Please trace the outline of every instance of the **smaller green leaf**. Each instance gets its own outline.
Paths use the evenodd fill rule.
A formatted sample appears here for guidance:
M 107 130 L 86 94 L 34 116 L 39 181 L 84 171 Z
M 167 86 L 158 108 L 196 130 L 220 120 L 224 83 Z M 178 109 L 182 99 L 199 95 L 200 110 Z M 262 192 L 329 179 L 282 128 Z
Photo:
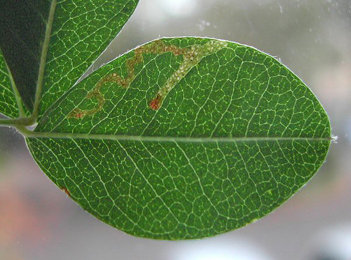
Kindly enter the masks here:
M 11 118 L 15 118 L 19 117 L 19 110 L 16 101 L 16 96 L 15 96 L 11 81 L 11 77 L 7 67 L 6 62 L 0 49 L 0 113 L 6 116 Z
M 35 94 L 37 85 L 40 62 L 42 54 L 43 43 L 45 40 L 45 32 L 48 25 L 48 18 L 51 2 L 56 2 L 56 0 L 40 0 L 16 1 L 0 0 L 0 46 L 6 59 L 10 71 L 24 103 L 29 110 L 32 111 L 35 98 Z
M 133 13 L 137 5 L 139 0 L 69 0 L 67 1 L 58 1 L 56 7 L 47 59 L 42 96 L 41 101 L 39 114 L 41 115 L 76 82 L 116 36 Z
M 131 16 L 139 0 L 48 0 L 14 1 L 0 0 L 0 45 L 22 99 L 29 111 L 41 114 L 38 107 L 41 101 L 41 110 L 44 111 L 77 81 L 120 31 Z

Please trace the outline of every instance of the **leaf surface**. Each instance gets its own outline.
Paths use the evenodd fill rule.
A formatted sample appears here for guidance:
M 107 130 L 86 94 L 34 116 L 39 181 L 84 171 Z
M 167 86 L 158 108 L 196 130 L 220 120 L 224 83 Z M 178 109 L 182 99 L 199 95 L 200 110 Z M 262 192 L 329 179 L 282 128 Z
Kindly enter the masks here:
M 19 92 L 27 108 L 31 111 L 33 107 L 37 82 L 43 41 L 44 42 L 46 26 L 50 8 L 50 1 L 35 0 L 23 1 L 14 1 L 0 0 L 0 45 Z
M 16 99 L 11 83 L 10 73 L 9 73 L 7 65 L 2 53 L 0 49 L 0 113 L 6 116 L 11 118 L 15 118 L 19 116 L 19 111 L 17 106 Z
M 53 103 L 75 83 L 107 46 L 120 30 L 133 12 L 139 0 L 54 0 L 48 1 L 34 0 L 17 2 L 1 0 L 0 19 L 0 45 L 3 51 L 19 91 L 26 106 L 32 111 L 37 88 L 41 88 L 38 95 L 42 95 L 39 116 Z
M 41 168 L 58 186 L 68 192 L 73 199 L 85 209 L 108 224 L 133 235 L 158 239 L 191 239 L 211 236 L 242 227 L 264 216 L 275 209 L 302 187 L 322 165 L 328 152 L 331 136 L 328 116 L 312 92 L 287 68 L 272 57 L 253 48 L 230 42 L 200 38 L 171 38 L 156 40 L 131 51 L 99 69 L 67 92 L 45 113 L 34 132 L 27 140 L 30 151 Z

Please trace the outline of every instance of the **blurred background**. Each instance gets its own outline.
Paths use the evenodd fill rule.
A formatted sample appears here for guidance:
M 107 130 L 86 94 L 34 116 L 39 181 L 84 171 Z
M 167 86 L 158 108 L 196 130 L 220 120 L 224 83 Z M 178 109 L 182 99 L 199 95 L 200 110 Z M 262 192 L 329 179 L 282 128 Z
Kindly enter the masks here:
M 297 260 L 351 260 L 351 0 L 156 0 L 140 0 L 140 4 L 130 20 L 116 39 L 95 64 L 96 68 L 127 51 L 155 38 L 166 36 L 208 36 L 251 45 L 278 58 L 301 78 L 313 91 L 320 100 L 330 117 L 334 135 L 338 136 L 338 143 L 333 143 L 326 163 L 307 186 L 272 214 L 242 229 L 212 238 L 194 241 L 155 241 L 133 237 L 104 224 L 85 212 L 56 187 L 40 170 L 31 157 L 21 136 L 11 129 L 0 128 L 0 260 L 117 259 L 186 260 L 227 260 L 231 259 L 250 260 Z

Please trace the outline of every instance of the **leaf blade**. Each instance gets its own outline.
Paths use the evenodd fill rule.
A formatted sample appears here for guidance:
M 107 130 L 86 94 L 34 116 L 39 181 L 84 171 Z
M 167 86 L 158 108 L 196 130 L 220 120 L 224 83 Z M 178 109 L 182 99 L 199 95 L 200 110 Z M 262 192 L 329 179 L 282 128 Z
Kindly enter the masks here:
M 136 49 L 101 68 L 73 88 L 47 112 L 47 114 L 39 124 L 36 131 L 41 132 L 83 133 L 100 134 L 129 135 L 132 128 L 134 136 L 166 136 L 222 137 L 245 137 L 256 136 L 265 137 L 269 136 L 284 137 L 323 137 L 330 138 L 330 128 L 328 116 L 312 92 L 293 74 L 284 66 L 280 68 L 281 74 L 270 82 L 266 70 L 271 66 L 271 73 L 276 73 L 279 62 L 273 58 L 252 48 L 234 43 L 227 43 L 231 45 L 218 50 L 222 57 L 228 56 L 232 58 L 233 63 L 228 63 L 225 57 L 220 65 L 216 54 L 207 55 L 199 64 L 193 67 L 180 82 L 176 82 L 176 86 L 167 94 L 161 109 L 157 111 L 150 108 L 150 103 L 169 81 L 166 80 L 178 72 L 184 62 L 179 55 L 174 55 L 171 50 L 161 54 L 148 54 L 147 47 L 143 49 L 145 57 L 144 63 L 135 64 L 136 68 L 143 68 L 135 72 L 136 76 L 127 88 L 118 83 L 120 75 L 129 78 L 128 62 L 134 62 Z M 198 44 L 204 45 L 213 40 L 200 38 L 168 38 L 165 42 L 178 48 L 189 47 Z M 250 124 L 252 116 L 262 115 L 263 120 L 268 120 L 274 128 L 267 125 Z M 185 122 L 186 117 L 194 117 L 202 114 L 210 114 L 217 122 L 206 121 L 206 116 L 198 116 L 198 121 Z M 216 78 L 208 76 L 207 79 L 200 74 L 211 75 L 217 67 L 223 67 L 224 72 Z M 103 102 L 103 110 L 98 106 L 105 95 L 110 98 L 110 102 Z M 256 55 L 256 63 L 261 62 L 258 67 L 252 66 L 252 55 Z M 212 86 L 222 91 L 212 92 L 202 86 Z M 158 48 L 159 40 L 145 45 Z M 240 55 L 246 55 L 247 62 L 241 65 Z M 307 120 L 300 122 L 299 115 L 305 118 L 313 117 L 315 121 Z M 155 71 L 155 66 L 163 67 L 163 72 Z M 273 112 L 281 116 L 271 118 L 269 113 Z M 217 129 L 213 126 L 218 122 L 224 127 Z M 227 111 L 226 116 L 212 110 Z M 256 89 L 259 93 L 252 92 L 251 85 L 255 85 Z M 225 67 L 238 68 L 234 73 Z M 80 115 L 76 112 L 93 111 L 86 114 Z M 206 68 L 210 63 L 217 64 L 212 68 Z M 298 112 L 294 112 L 295 105 L 300 107 Z M 120 122 L 116 130 L 115 123 L 116 119 Z M 293 131 L 293 127 L 306 132 Z M 297 97 L 291 96 L 292 90 L 296 93 Z M 188 84 L 184 80 L 189 78 L 192 81 Z M 169 61 L 172 67 L 166 69 Z M 238 78 L 239 70 L 243 74 Z M 250 82 L 252 76 L 257 79 Z M 162 119 L 162 125 L 156 123 Z M 177 129 L 173 133 L 168 129 Z M 270 94 L 265 90 L 270 87 Z M 235 112 L 231 117 L 230 110 Z M 295 90 L 290 86 L 293 82 Z M 249 93 L 246 99 L 244 93 Z M 248 69 L 253 73 L 247 74 Z M 197 126 L 208 123 L 203 127 Z M 136 97 L 141 97 L 136 102 Z M 233 85 L 241 87 L 233 88 Z M 236 97 L 233 101 L 232 95 Z M 287 130 L 281 126 L 286 126 Z M 159 63 L 155 62 L 157 58 Z
M 329 118 L 313 94 L 294 74 L 272 57 L 250 47 L 234 43 L 200 38 L 171 38 L 157 40 L 132 51 L 99 69 L 69 91 L 45 114 L 32 135 L 28 135 L 28 146 L 40 167 L 59 187 L 69 190 L 71 195 L 81 206 L 101 220 L 128 233 L 143 237 L 174 240 L 206 237 L 226 232 L 246 225 L 271 212 L 303 186 L 314 174 L 324 162 L 331 141 Z M 50 154 L 48 159 L 43 155 Z
M 278 206 L 300 188 L 313 174 L 325 159 L 315 154 L 326 154 L 330 142 L 326 141 L 322 143 L 311 142 L 303 156 L 305 163 L 295 163 L 288 172 L 283 166 L 279 167 L 273 158 L 281 159 L 287 156 L 278 156 L 277 152 L 282 148 L 289 151 L 295 144 L 286 141 L 277 145 L 274 150 L 269 142 L 258 145 L 251 142 L 233 145 L 229 143 L 220 144 L 224 157 L 218 155 L 199 163 L 194 156 L 194 150 L 206 158 L 217 144 L 181 144 L 171 143 L 161 144 L 149 143 L 71 139 L 29 139 L 28 144 L 34 157 L 44 171 L 50 170 L 49 177 L 61 188 L 68 189 L 73 199 L 86 210 L 105 222 L 133 235 L 157 239 L 168 239 L 172 240 L 201 238 L 226 232 L 246 225 L 265 215 Z M 250 159 L 242 160 L 239 154 L 248 151 L 254 154 L 264 151 L 265 156 L 269 155 L 269 159 L 256 158 L 254 163 L 258 165 L 267 163 L 266 167 L 259 173 L 254 170 Z M 175 149 L 173 158 L 180 156 L 182 160 L 177 160 L 179 168 L 163 158 L 168 155 L 164 152 L 155 153 L 161 145 L 165 151 Z M 304 179 L 294 176 L 293 171 L 300 172 L 309 164 L 315 166 Z M 243 189 L 242 179 L 249 180 Z M 295 145 L 305 146 L 298 140 Z M 272 177 L 278 180 L 275 186 Z M 58 155 L 65 159 L 54 159 Z M 225 165 L 231 165 L 228 172 Z M 288 159 L 293 160 L 291 153 Z M 142 169 L 153 169 L 148 172 Z M 51 167 L 46 165 L 49 160 Z M 67 164 L 60 165 L 63 161 Z M 270 167 L 275 171 L 269 171 Z M 81 169 L 85 169 L 83 175 Z

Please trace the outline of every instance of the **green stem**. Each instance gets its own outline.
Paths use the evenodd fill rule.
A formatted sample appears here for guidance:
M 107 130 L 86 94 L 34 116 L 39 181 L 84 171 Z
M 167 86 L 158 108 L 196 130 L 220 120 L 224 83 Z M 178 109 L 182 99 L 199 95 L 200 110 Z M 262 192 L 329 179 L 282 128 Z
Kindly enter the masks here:
M 0 126 L 12 126 L 17 128 L 19 126 L 29 126 L 34 124 L 33 118 L 29 117 L 28 118 L 24 117 L 25 118 L 9 119 L 0 119 Z

